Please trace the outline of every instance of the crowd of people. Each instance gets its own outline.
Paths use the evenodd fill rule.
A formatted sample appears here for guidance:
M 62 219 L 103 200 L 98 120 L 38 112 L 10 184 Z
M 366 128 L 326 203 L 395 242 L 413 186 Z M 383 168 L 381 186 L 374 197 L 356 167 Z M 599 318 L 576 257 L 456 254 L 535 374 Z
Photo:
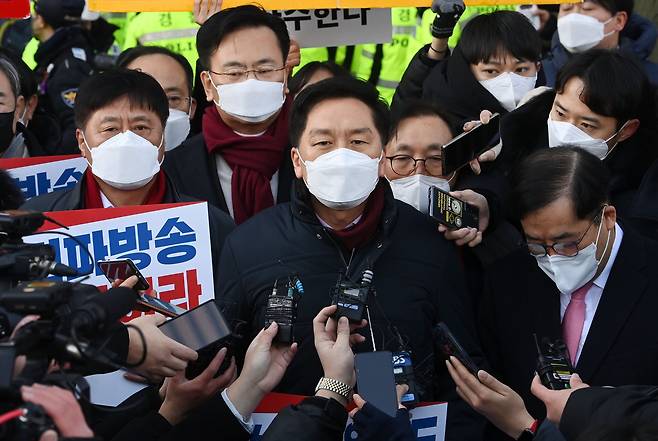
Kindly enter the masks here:
M 475 13 L 460 0 L 434 0 L 431 8 L 415 10 L 410 23 L 422 23 L 425 37 L 401 63 L 390 44 L 304 50 L 289 35 L 285 20 L 254 5 L 223 8 L 220 0 L 196 0 L 194 13 L 159 24 L 178 31 L 143 32 L 153 15 L 139 13 L 123 28 L 87 9 L 83 0 L 35 0 L 30 20 L 5 23 L 0 60 L 0 159 L 80 154 L 89 165 L 76 186 L 26 200 L 3 174 L 0 210 L 21 209 L 45 212 L 207 201 L 215 300 L 224 315 L 244 336 L 229 352 L 222 348 L 201 375 L 187 380 L 184 369 L 198 354 L 165 336 L 157 327 L 165 319 L 156 315 L 139 316 L 112 345 L 150 384 L 116 409 L 96 409 L 84 414 L 70 391 L 38 384 L 21 388 L 22 400 L 40 405 L 56 425 L 40 439 L 150 440 L 193 439 L 247 440 L 254 431 L 253 412 L 271 391 L 308 397 L 278 413 L 262 440 L 342 440 L 348 415 L 360 440 L 415 440 L 407 407 L 390 417 L 357 393 L 354 354 L 380 350 L 411 353 L 420 402 L 448 402 L 446 441 L 557 440 L 658 441 L 658 296 L 658 281 L 651 279 L 658 270 L 658 66 L 648 60 L 658 38 L 655 24 L 634 12 L 634 0 L 587 0 L 534 9 L 535 23 L 513 7 Z M 297 304 L 294 344 L 276 343 L 277 323 L 263 327 L 271 286 L 294 275 L 303 282 L 304 294 Z M 338 277 L 357 283 L 368 270 L 376 293 L 368 299 L 369 320 L 354 324 L 336 316 L 330 295 Z M 566 390 L 548 389 L 537 374 L 537 339 L 562 343 L 575 372 Z M 459 135 L 489 124 L 499 124 L 497 134 L 478 156 L 455 171 L 444 170 L 443 146 Z M 469 205 L 477 212 L 477 226 L 451 228 L 429 216 L 428 194 L 434 186 Z M 474 372 L 455 356 L 446 358 L 437 345 L 433 329 L 444 321 L 478 369 Z M 369 53 L 378 60 L 359 76 L 358 59 Z M 132 276 L 118 288 L 131 289 L 138 280 Z M 225 358 L 232 357 L 229 367 L 216 375 Z M 178 39 L 178 44 L 158 44 L 158 39 Z M 401 398 L 409 386 L 400 383 L 397 392 Z

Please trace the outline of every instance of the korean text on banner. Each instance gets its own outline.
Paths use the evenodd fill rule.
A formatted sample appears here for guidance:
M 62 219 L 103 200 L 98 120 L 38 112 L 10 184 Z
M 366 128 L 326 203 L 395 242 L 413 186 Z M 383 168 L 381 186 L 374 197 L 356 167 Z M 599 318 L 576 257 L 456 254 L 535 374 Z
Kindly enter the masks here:
M 213 271 L 211 257 L 207 202 L 189 203 L 68 211 L 47 213 L 51 218 L 69 227 L 67 231 L 47 222 L 41 230 L 47 233 L 23 238 L 25 242 L 50 244 L 55 250 L 57 261 L 75 269 L 81 274 L 92 272 L 84 283 L 93 284 L 103 291 L 109 287 L 109 283 L 95 262 L 100 260 L 128 258 L 133 260 L 159 298 L 185 309 L 189 309 L 214 298 Z M 78 240 L 58 235 L 56 231 L 64 231 Z M 125 319 L 135 318 L 142 313 L 134 312 Z M 93 263 L 81 243 L 93 257 Z
M 427 7 L 432 3 L 425 0 L 300 0 L 258 0 L 258 4 L 269 10 L 274 10 L 338 8 L 383 8 L 416 6 Z M 104 12 L 160 12 L 193 11 L 193 0 L 88 0 L 90 10 Z M 528 4 L 527 0 L 465 0 L 467 6 L 481 6 L 519 4 Z M 224 0 L 222 8 L 226 8 L 253 3 L 246 0 Z M 544 4 L 573 3 L 575 0 L 535 0 L 533 4 Z
M 448 403 L 422 403 L 410 411 L 412 429 L 419 441 L 444 441 Z M 263 399 L 253 416 L 255 427 L 251 437 L 251 441 L 260 441 L 265 432 L 276 416 L 284 407 L 293 404 L 298 404 L 304 397 L 294 395 L 271 393 Z M 348 419 L 343 439 L 348 441 L 356 438 L 352 420 Z
M 38 196 L 55 191 L 69 189 L 76 185 L 81 178 L 88 165 L 85 159 L 79 155 L 65 155 L 61 156 L 23 158 L 11 159 L 0 159 L 0 169 L 6 169 L 13 178 L 16 184 L 22 191 L 26 200 Z
M 390 42 L 392 37 L 391 10 L 378 8 L 373 9 L 367 8 L 359 9 L 326 9 L 304 10 L 275 10 L 271 12 L 282 18 L 286 23 L 291 38 L 297 41 L 302 48 L 315 47 L 325 47 L 360 44 L 365 43 L 385 43 Z
M 0 18 L 27 18 L 30 14 L 30 7 L 29 0 L 0 0 Z

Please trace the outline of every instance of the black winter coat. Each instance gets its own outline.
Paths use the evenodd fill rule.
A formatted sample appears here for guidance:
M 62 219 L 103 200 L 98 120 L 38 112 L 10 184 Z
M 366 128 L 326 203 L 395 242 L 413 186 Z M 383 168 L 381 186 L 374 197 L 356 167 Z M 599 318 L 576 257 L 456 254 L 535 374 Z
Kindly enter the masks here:
M 398 350 L 398 340 L 391 331 L 395 326 L 411 349 L 418 380 L 423 388 L 422 399 L 427 400 L 445 400 L 450 401 L 447 440 L 477 440 L 481 434 L 474 412 L 456 397 L 454 385 L 440 356 L 436 355 L 432 337 L 432 327 L 440 321 L 445 321 L 470 354 L 482 362 L 480 350 L 475 337 L 473 316 L 464 284 L 463 274 L 453 245 L 437 233 L 435 223 L 410 206 L 395 200 L 386 181 L 382 180 L 379 184 L 385 186 L 386 199 L 377 234 L 369 243 L 351 252 L 346 251 L 320 223 L 311 206 L 308 191 L 301 181 L 296 181 L 292 202 L 271 207 L 244 223 L 228 237 L 220 260 L 221 290 L 217 300 L 226 315 L 232 320 L 246 322 L 248 335 L 255 336 L 263 327 L 266 301 L 276 280 L 282 281 L 295 274 L 299 276 L 305 291 L 298 304 L 295 336 L 300 349 L 276 391 L 310 396 L 323 371 L 313 343 L 312 320 L 322 308 L 331 304 L 331 293 L 340 273 L 356 283 L 368 267 L 373 270 L 376 296 L 370 300 L 373 329 L 377 350 Z M 368 342 L 355 348 L 357 352 L 372 350 L 372 345 Z
M 71 189 L 54 192 L 33 198 L 28 201 L 20 208 L 24 209 L 44 212 L 51 211 L 62 211 L 84 209 L 84 179 Z M 214 272 L 214 282 L 216 294 L 219 288 L 218 282 L 219 276 L 217 269 L 220 253 L 227 236 L 235 227 L 231 218 L 227 215 L 209 204 L 208 209 L 211 250 Z M 166 183 L 167 187 L 163 203 L 194 202 L 197 200 L 179 192 L 172 182 L 167 178 Z

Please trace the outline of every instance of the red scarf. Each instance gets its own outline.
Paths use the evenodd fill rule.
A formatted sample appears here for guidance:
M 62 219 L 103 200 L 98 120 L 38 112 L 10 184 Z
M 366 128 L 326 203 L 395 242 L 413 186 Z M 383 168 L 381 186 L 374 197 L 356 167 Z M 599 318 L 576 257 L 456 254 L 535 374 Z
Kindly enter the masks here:
M 370 241 L 375 235 L 380 222 L 384 206 L 385 198 L 385 191 L 384 186 L 380 183 L 370 195 L 361 218 L 358 223 L 344 230 L 337 231 L 335 230 L 330 230 L 331 234 L 337 238 L 347 249 L 351 250 L 359 247 Z
M 233 211 L 236 224 L 240 224 L 257 213 L 274 205 L 274 200 L 270 184 L 272 177 L 280 167 L 285 150 L 289 146 L 288 127 L 288 116 L 292 101 L 288 98 L 282 108 L 281 112 L 263 135 L 248 137 L 238 135 L 222 121 L 215 105 L 211 105 L 206 108 L 202 121 L 203 135 L 209 154 L 220 154 L 232 169 L 231 188 Z
M 84 209 L 104 208 L 101 198 L 101 189 L 93 175 L 89 169 L 85 170 L 84 185 L 85 190 L 84 199 Z M 161 170 L 156 176 L 155 181 L 148 194 L 146 200 L 142 205 L 159 204 L 163 203 L 166 191 L 166 181 L 164 172 Z

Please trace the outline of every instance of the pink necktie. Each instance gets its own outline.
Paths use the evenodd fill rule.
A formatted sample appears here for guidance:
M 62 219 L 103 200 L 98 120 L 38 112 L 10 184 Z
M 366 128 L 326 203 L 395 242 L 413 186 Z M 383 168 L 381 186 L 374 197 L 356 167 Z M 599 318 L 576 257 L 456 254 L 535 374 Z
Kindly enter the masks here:
M 589 282 L 572 293 L 570 301 L 566 309 L 562 324 L 563 333 L 563 337 L 568 349 L 573 365 L 575 366 L 580 341 L 585 319 L 586 307 L 585 298 L 593 282 Z

